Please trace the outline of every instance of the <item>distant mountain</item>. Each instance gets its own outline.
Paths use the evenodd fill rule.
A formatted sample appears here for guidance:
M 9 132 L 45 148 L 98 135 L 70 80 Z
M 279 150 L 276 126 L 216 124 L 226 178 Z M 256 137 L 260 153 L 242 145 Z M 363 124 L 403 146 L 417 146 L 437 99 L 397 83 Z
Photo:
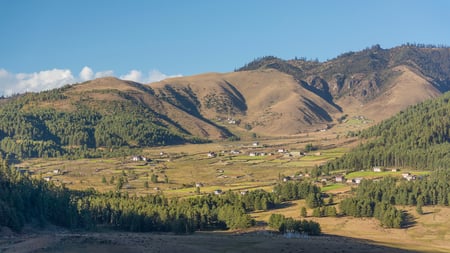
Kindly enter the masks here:
M 310 89 L 324 98 L 337 104 L 347 113 L 359 114 L 377 120 L 381 120 L 391 116 L 410 105 L 438 96 L 442 93 L 450 90 L 450 48 L 419 45 L 405 45 L 389 49 L 383 49 L 377 45 L 361 51 L 345 53 L 331 60 L 322 63 L 315 61 L 308 61 L 303 59 L 283 60 L 271 56 L 258 59 L 237 70 L 238 71 L 249 71 L 265 69 L 275 69 L 293 76 L 301 85 Z
M 268 136 L 285 136 L 332 127 L 343 114 L 360 115 L 379 121 L 386 119 L 409 106 L 440 95 L 450 89 L 450 48 L 406 45 L 390 49 L 384 49 L 376 46 L 357 52 L 349 52 L 325 62 L 309 61 L 303 59 L 285 60 L 274 57 L 265 57 L 258 59 L 231 73 L 211 73 L 170 79 L 150 84 L 143 84 L 111 78 L 102 78 L 41 93 L 31 93 L 0 100 L 0 150 L 19 154 L 23 157 L 53 156 L 80 149 L 112 150 L 123 146 L 140 147 L 164 145 L 232 138 L 252 133 Z

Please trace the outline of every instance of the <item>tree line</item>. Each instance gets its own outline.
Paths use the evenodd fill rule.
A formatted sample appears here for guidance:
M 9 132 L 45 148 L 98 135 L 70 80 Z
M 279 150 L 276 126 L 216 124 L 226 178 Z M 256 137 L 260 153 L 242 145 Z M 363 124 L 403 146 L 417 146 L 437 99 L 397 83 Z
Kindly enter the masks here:
M 432 170 L 450 167 L 450 123 L 450 91 L 439 97 L 408 108 L 395 116 L 359 133 L 362 143 L 351 151 L 340 158 L 330 162 L 325 165 L 320 167 L 321 172 L 327 172 L 339 169 L 346 169 L 349 171 L 354 171 L 364 169 L 370 169 L 375 166 L 394 167 L 402 167 Z
M 387 177 L 382 180 L 377 182 L 370 180 L 363 180 L 356 190 L 355 197 L 344 199 L 340 204 L 340 209 L 343 214 L 358 217 L 375 217 L 380 220 L 381 224 L 388 227 L 400 228 L 408 222 L 406 214 L 394 207 L 400 205 L 416 206 L 417 213 L 422 214 L 422 207 L 428 205 L 435 205 L 448 206 L 450 202 L 450 172 L 447 168 L 435 171 L 425 178 L 418 180 L 409 181 L 403 180 L 399 181 L 395 178 Z
M 93 229 L 99 226 L 118 230 L 138 232 L 161 232 L 190 233 L 199 230 L 247 228 L 254 225 L 255 222 L 248 213 L 258 210 L 268 210 L 274 208 L 285 200 L 302 198 L 311 194 L 316 194 L 317 188 L 307 183 L 290 183 L 277 186 L 277 192 L 268 192 L 261 190 L 250 191 L 244 195 L 234 192 L 227 192 L 221 195 L 209 194 L 193 198 L 167 198 L 162 195 L 132 196 L 120 191 L 104 193 L 100 193 L 92 189 L 81 191 L 70 190 L 62 186 L 58 186 L 37 178 L 32 178 L 9 165 L 8 158 L 4 158 L 0 167 L 0 226 L 5 226 L 19 232 L 25 224 L 35 219 L 43 226 L 49 223 L 69 228 Z

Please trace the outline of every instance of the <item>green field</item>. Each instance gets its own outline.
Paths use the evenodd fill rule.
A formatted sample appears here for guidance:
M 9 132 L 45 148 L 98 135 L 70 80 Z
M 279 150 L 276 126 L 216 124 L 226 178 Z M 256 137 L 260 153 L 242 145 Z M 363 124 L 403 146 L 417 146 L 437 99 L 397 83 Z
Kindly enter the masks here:
M 403 172 L 404 173 L 409 173 L 413 175 L 426 175 L 430 173 L 430 171 L 426 171 L 406 170 L 407 169 L 400 171 L 394 171 L 396 172 L 390 171 L 375 172 L 373 171 L 359 171 L 350 173 L 345 176 L 347 179 L 362 178 L 370 179 L 384 177 L 389 176 L 398 177 L 402 177 Z

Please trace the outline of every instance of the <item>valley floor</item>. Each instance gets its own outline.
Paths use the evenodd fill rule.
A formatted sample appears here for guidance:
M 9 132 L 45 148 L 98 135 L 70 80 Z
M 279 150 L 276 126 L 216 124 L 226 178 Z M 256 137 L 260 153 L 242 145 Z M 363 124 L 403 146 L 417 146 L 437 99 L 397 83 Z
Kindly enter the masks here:
M 148 233 L 134 233 L 110 231 L 106 232 L 75 232 L 53 227 L 43 231 L 28 228 L 21 234 L 13 233 L 4 228 L 0 231 L 0 253 L 86 253 L 90 252 L 107 253 L 119 253 L 126 252 L 135 253 L 178 252 L 182 253 L 195 252 L 218 252 L 237 253 L 274 252 L 295 253 L 299 252 L 332 253 L 349 253 L 358 252 L 373 253 L 384 252 L 397 253 L 420 252 L 424 253 L 445 252 L 450 252 L 450 207 L 436 207 L 424 207 L 425 215 L 417 216 L 412 208 L 406 211 L 414 216 L 414 221 L 409 228 L 399 229 L 383 229 L 377 220 L 369 218 L 353 218 L 349 217 L 333 218 L 312 218 L 321 224 L 323 235 L 294 238 L 287 238 L 280 234 L 265 230 L 266 228 L 262 226 L 255 227 L 245 231 L 221 232 L 197 232 L 191 235 L 183 235 Z M 288 214 L 298 208 L 295 202 L 291 207 L 282 211 Z
M 352 239 L 343 237 L 326 235 L 317 237 L 295 238 L 289 239 L 277 234 L 273 234 L 263 231 L 246 233 L 197 233 L 193 235 L 126 233 L 113 232 L 109 233 L 86 233 L 76 234 L 70 233 L 48 234 L 36 234 L 10 238 L 11 240 L 1 239 L 0 252 L 9 253 L 13 252 L 20 253 L 84 253 L 88 252 L 105 253 L 120 253 L 125 252 L 136 253 L 147 252 L 151 253 L 162 252 L 184 253 L 191 252 L 201 253 L 212 252 L 227 252 L 231 253 L 258 252 L 288 252 L 345 253 L 358 252 L 375 253 L 380 252 L 407 253 L 416 251 L 403 250 L 375 244 L 371 241 Z

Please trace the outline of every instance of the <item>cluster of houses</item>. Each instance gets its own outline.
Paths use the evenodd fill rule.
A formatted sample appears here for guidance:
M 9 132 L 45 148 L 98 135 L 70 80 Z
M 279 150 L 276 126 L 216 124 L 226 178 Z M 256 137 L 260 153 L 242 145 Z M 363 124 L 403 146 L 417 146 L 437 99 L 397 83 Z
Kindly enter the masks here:
M 231 155 L 238 155 L 244 153 L 251 157 L 264 156 L 282 155 L 284 159 L 285 158 L 296 158 L 302 157 L 308 155 L 307 153 L 300 151 L 290 151 L 284 148 L 279 148 L 272 151 L 262 150 L 259 148 L 264 148 L 267 146 L 263 145 L 262 145 L 258 142 L 256 141 L 246 146 L 243 147 L 251 150 L 247 152 L 245 152 L 238 150 L 222 151 L 218 153 L 211 151 L 206 154 L 208 158 L 214 158 L 220 155 L 226 154 L 227 153 Z M 322 155 L 320 154 L 322 153 L 318 152 L 313 154 L 313 155 L 318 156 Z
M 334 181 L 337 183 L 359 184 L 361 183 L 361 181 L 365 178 L 360 177 L 351 179 L 345 179 L 345 176 L 341 175 L 339 175 L 334 177 Z M 408 181 L 416 180 L 421 178 L 419 177 L 408 172 L 406 173 L 402 173 L 402 178 Z M 381 172 L 386 171 L 386 170 L 380 167 L 373 167 L 373 172 Z M 400 170 L 396 168 L 392 168 L 394 169 L 388 169 L 392 172 L 397 172 Z
M 212 192 L 216 195 L 221 195 L 225 193 L 221 190 L 221 189 L 217 189 Z M 248 194 L 249 191 L 247 190 L 244 190 L 240 191 L 241 196 L 242 195 L 244 195 Z

